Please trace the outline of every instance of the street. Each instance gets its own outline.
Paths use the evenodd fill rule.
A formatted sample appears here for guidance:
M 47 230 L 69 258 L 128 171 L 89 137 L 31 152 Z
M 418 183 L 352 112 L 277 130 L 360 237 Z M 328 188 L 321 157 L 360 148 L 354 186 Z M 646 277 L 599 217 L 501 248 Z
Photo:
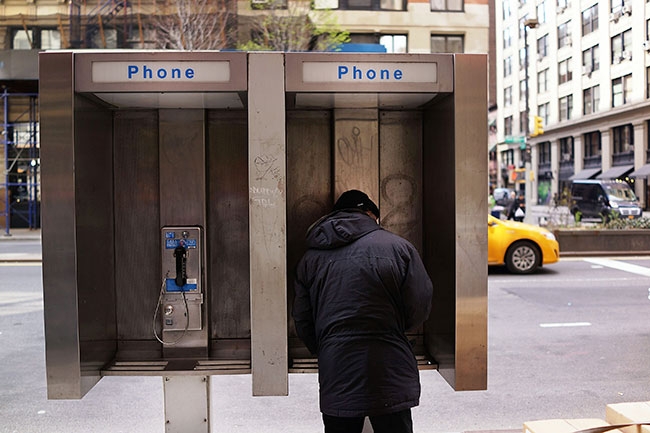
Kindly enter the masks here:
M 486 430 L 521 430 L 524 421 L 553 418 L 605 418 L 605 404 L 630 401 L 650 401 L 650 324 L 650 257 L 593 257 L 564 259 L 530 276 L 511 275 L 502 269 L 491 269 L 489 275 L 489 378 L 487 391 L 454 392 L 436 371 L 422 371 L 422 404 L 413 411 L 415 431 L 422 433 L 460 432 Z M 161 377 L 105 377 L 83 399 L 74 401 L 48 401 L 46 397 L 41 270 L 39 262 L 0 263 L 0 432 L 68 433 L 87 432 L 164 432 Z M 322 431 L 318 408 L 317 379 L 314 374 L 290 375 L 290 395 L 286 397 L 251 397 L 250 375 L 211 377 L 212 432 L 298 433 Z M 38 245 L 27 243 L 19 247 L 12 241 L 0 243 L 0 256 L 15 248 L 24 253 L 33 253 Z

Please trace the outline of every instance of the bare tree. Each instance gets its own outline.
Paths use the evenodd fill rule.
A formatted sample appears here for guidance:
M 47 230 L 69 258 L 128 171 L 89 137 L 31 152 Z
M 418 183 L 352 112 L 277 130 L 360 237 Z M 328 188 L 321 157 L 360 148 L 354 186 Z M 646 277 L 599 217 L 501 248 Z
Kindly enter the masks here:
M 264 9 L 258 15 L 253 17 L 250 25 L 251 29 L 251 40 L 239 44 L 239 49 L 250 50 L 303 51 L 322 51 L 335 50 L 340 44 L 349 40 L 349 33 L 341 29 L 336 22 L 336 20 L 329 10 L 313 10 L 311 1 L 305 0 L 270 0 L 259 7 Z
M 232 45 L 232 31 L 236 30 L 236 0 L 156 0 L 157 12 L 152 19 L 157 48 L 185 50 L 213 50 L 226 48 Z

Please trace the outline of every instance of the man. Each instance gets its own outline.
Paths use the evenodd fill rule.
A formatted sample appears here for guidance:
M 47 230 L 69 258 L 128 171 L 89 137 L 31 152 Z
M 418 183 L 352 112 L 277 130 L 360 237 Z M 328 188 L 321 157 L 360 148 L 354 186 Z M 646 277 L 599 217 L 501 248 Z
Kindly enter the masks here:
M 419 372 L 415 358 L 405 332 L 418 328 L 429 315 L 432 297 L 432 285 L 417 250 L 406 240 L 381 228 L 378 223 L 380 212 L 374 202 L 363 192 L 351 189 L 340 196 L 332 212 L 314 223 L 307 233 L 307 251 L 297 266 L 293 315 L 298 335 L 312 353 L 318 356 L 321 410 L 326 433 L 361 433 L 366 415 L 370 418 L 375 433 L 412 433 L 411 408 L 419 404 L 420 390 Z

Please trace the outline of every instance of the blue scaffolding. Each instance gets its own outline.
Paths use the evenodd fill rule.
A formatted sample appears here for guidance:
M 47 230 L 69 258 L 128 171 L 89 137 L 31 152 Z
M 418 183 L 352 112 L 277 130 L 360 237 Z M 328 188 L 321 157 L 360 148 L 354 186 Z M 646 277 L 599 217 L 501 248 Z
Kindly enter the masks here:
M 6 236 L 10 236 L 10 229 L 17 227 L 35 229 L 40 228 L 40 152 L 38 126 L 38 93 L 10 93 L 5 89 L 2 94 L 3 104 L 3 121 L 2 142 L 4 146 L 5 165 L 4 170 L 4 183 L 0 184 L 4 197 L 4 202 L 0 214 L 4 219 Z

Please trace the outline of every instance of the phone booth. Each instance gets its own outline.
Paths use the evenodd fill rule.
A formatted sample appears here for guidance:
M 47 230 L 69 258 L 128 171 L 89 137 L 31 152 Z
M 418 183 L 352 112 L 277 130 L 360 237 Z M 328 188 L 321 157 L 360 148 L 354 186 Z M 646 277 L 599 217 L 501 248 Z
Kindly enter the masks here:
M 486 223 L 487 195 L 485 185 L 487 174 L 487 84 L 486 55 L 396 54 L 286 53 L 287 127 L 287 216 L 288 268 L 292 270 L 304 252 L 304 238 L 308 227 L 321 216 L 330 212 L 339 195 L 350 188 L 364 190 L 381 208 L 381 226 L 409 240 L 420 252 L 434 285 L 434 300 L 430 318 L 419 331 L 410 336 L 421 369 L 438 369 L 456 390 L 486 389 L 487 379 L 487 257 Z M 296 336 L 289 320 L 291 371 L 315 371 L 316 364 Z M 293 290 L 290 286 L 288 302 L 291 306 Z
M 339 193 L 352 188 L 365 190 L 380 206 L 383 226 L 411 241 L 420 251 L 435 286 L 432 316 L 422 328 L 410 336 L 422 369 L 438 369 L 456 390 L 485 389 L 487 380 L 487 193 L 487 55 L 411 54 L 276 53 L 141 51 L 58 51 L 39 54 L 42 179 L 43 277 L 48 398 L 57 399 L 81 398 L 104 376 L 146 375 L 163 377 L 167 430 L 176 432 L 181 418 L 183 431 L 209 431 L 209 376 L 221 374 L 252 374 L 254 395 L 287 395 L 289 372 L 316 372 L 316 364 L 296 337 L 291 318 L 293 268 L 303 253 L 307 226 L 330 210 Z

